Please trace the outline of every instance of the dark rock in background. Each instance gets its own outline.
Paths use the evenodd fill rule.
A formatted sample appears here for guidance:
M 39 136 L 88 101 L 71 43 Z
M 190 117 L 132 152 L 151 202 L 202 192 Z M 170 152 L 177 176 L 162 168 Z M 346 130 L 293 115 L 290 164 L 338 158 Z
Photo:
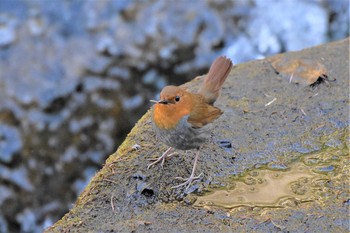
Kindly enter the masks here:
M 166 83 L 180 84 L 206 71 L 212 60 L 220 54 L 226 54 L 236 63 L 258 58 L 288 50 L 295 50 L 347 36 L 349 32 L 348 1 L 325 1 L 321 2 L 301 1 L 297 3 L 273 1 L 182 1 L 171 4 L 166 1 L 108 1 L 0 0 L 0 226 L 0 232 L 12 231 L 37 232 L 52 224 L 66 212 L 98 168 L 104 163 L 106 156 L 116 149 L 135 122 L 150 107 L 148 99 L 153 99 Z

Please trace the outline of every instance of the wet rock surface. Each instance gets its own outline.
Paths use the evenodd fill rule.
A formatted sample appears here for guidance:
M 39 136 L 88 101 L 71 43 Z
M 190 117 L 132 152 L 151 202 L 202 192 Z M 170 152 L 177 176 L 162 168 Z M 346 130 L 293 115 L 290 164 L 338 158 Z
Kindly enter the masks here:
M 346 37 L 349 33 L 348 7 L 345 1 L 330 1 L 318 2 L 300 1 L 294 5 L 272 1 L 268 4 L 263 1 L 181 1 L 172 5 L 165 1 L 113 1 L 1 0 L 0 7 L 0 232 L 39 232 L 52 224 L 71 208 L 72 204 L 91 178 L 104 162 L 107 155 L 114 152 L 136 121 L 150 107 L 148 99 L 154 99 L 161 88 L 168 83 L 180 84 L 206 71 L 212 60 L 220 54 L 227 54 L 237 63 L 292 49 L 300 49 L 332 40 Z M 245 166 L 238 170 L 234 168 L 230 173 L 238 173 L 252 164 L 242 160 L 238 153 L 244 141 L 261 140 L 252 135 L 242 138 L 232 138 L 228 132 L 213 141 L 220 145 L 216 152 L 227 151 L 226 158 L 234 164 L 236 158 Z M 134 172 L 132 181 L 137 183 L 136 188 L 127 192 L 128 198 L 137 200 L 140 192 L 144 198 L 140 203 L 157 201 L 158 193 L 148 182 L 150 174 Z M 333 105 L 328 99 L 318 103 L 323 115 L 333 111 Z M 268 93 L 262 99 L 272 107 L 281 99 Z M 299 151 L 310 152 L 309 146 L 295 141 L 294 147 Z M 248 112 L 252 104 L 247 97 L 240 105 Z M 145 149 L 147 145 L 134 143 L 131 150 L 139 151 Z M 228 104 L 236 104 L 242 96 L 234 94 Z M 294 117 L 309 118 L 307 109 L 301 108 L 308 116 L 300 116 L 296 107 Z M 344 123 L 333 117 L 333 123 L 342 128 Z M 175 198 L 162 195 L 163 200 L 172 200 Z M 339 141 L 330 141 L 327 145 L 337 145 Z M 255 119 L 253 115 L 246 114 L 247 120 Z M 191 191 L 203 187 L 198 183 Z M 274 113 L 270 118 L 278 118 L 280 114 Z M 275 141 L 268 146 L 273 151 Z M 261 161 L 266 151 L 258 155 Z M 213 179 L 203 179 L 207 185 Z M 156 151 L 148 156 L 159 156 Z M 150 225 L 140 220 L 139 225 Z M 287 12 L 282 9 L 295 8 Z M 332 168 L 318 168 L 322 171 Z
M 348 232 L 350 228 L 348 223 L 349 195 L 348 183 L 349 177 L 349 142 L 348 109 L 344 107 L 349 104 L 348 96 L 349 70 L 348 49 L 349 39 L 296 52 L 277 55 L 266 59 L 241 64 L 234 67 L 222 90 L 222 95 L 215 104 L 226 112 L 215 123 L 211 142 L 202 149 L 197 170 L 204 173 L 203 179 L 192 186 L 189 190 L 170 188 L 178 182 L 172 178 L 179 176 L 189 176 L 195 152 L 183 152 L 166 161 L 164 168 L 157 167 L 147 170 L 148 159 L 159 155 L 167 148 L 156 140 L 151 126 L 150 111 L 140 120 L 117 151 L 109 157 L 104 167 L 93 179 L 78 199 L 73 209 L 46 232 L 79 231 L 109 232 L 118 231 L 158 232 L 165 230 L 171 232 L 223 232 L 242 231 L 271 232 Z M 271 61 L 276 58 L 291 59 L 316 59 L 320 58 L 330 77 L 336 77 L 336 81 L 329 83 L 319 83 L 315 86 L 304 86 L 290 82 L 279 75 L 271 65 Z M 183 86 L 191 90 L 196 90 L 203 78 L 200 77 Z M 226 150 L 216 142 L 231 141 L 232 153 Z M 274 195 L 267 195 L 270 190 Z

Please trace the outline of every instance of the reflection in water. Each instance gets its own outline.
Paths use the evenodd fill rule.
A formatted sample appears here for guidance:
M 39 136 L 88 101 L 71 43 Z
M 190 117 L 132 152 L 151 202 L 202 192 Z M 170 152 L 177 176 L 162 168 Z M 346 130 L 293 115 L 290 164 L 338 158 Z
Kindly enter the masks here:
M 195 206 L 217 206 L 227 208 L 233 208 L 241 206 L 260 207 L 284 207 L 303 202 L 314 201 L 322 202 L 320 192 L 325 192 L 324 188 L 326 182 L 333 179 L 340 171 L 344 166 L 343 162 L 348 154 L 344 151 L 341 156 L 335 155 L 334 151 L 328 150 L 302 157 L 302 159 L 292 164 L 286 170 L 284 166 L 280 166 L 284 169 L 276 169 L 277 166 L 267 166 L 267 168 L 253 170 L 241 177 L 235 177 L 230 181 L 235 185 L 229 184 L 235 188 L 231 190 L 217 190 L 206 196 L 198 197 Z

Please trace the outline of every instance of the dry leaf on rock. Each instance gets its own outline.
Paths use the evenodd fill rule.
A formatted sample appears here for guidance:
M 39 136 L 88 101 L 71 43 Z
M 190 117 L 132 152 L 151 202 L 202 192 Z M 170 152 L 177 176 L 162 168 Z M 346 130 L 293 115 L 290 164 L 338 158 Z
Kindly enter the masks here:
M 272 66 L 281 76 L 289 81 L 289 83 L 297 83 L 306 86 L 311 85 L 315 83 L 320 79 L 327 79 L 327 71 L 323 64 L 319 62 L 314 60 L 304 59 L 289 59 L 285 57 L 278 57 L 270 60 Z

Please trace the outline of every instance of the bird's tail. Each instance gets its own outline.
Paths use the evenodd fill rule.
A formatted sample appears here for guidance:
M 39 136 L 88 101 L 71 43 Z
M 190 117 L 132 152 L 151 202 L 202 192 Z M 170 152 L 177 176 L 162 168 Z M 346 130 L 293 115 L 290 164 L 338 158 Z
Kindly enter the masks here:
M 221 88 L 224 82 L 228 76 L 230 72 L 233 65 L 230 59 L 223 56 L 220 56 L 213 62 L 208 73 L 205 78 L 199 92 L 205 99 L 207 103 L 212 104 L 215 102 L 218 97 L 220 93 Z

